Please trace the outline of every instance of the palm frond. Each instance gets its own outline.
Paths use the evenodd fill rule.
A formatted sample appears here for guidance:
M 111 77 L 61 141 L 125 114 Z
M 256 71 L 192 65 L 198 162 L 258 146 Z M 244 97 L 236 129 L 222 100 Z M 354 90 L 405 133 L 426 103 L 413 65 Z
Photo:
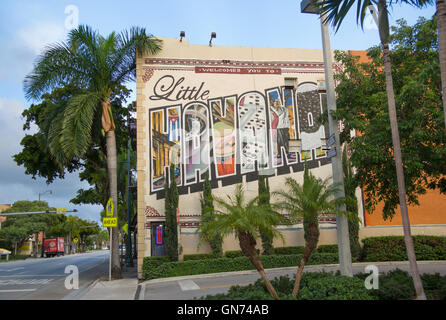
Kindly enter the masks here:
M 96 92 L 87 92 L 87 93 L 75 95 L 69 101 L 66 109 L 64 115 L 63 127 L 62 131 L 61 144 L 64 151 L 69 157 L 75 156 L 80 157 L 85 153 L 91 142 L 91 130 L 95 112 L 96 112 L 101 98 Z

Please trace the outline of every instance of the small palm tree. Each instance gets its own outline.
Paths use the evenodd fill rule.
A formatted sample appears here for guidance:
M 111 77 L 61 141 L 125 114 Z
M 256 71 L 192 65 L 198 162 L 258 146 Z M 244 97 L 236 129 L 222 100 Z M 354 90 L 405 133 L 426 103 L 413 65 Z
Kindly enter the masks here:
M 89 27 L 82 25 L 69 32 L 67 43 L 58 43 L 48 47 L 38 59 L 31 74 L 24 79 L 24 89 L 27 98 L 37 100 L 43 94 L 55 88 L 62 87 L 69 83 L 80 90 L 70 98 L 66 105 L 57 107 L 46 117 L 51 117 L 51 124 L 47 139 L 48 146 L 51 154 L 59 163 L 63 164 L 74 158 L 82 158 L 92 143 L 92 137 L 97 136 L 98 128 L 101 124 L 106 142 L 107 165 L 110 193 L 115 208 L 118 208 L 117 175 L 117 151 L 111 99 L 118 94 L 125 82 L 135 80 L 136 76 L 136 54 L 153 53 L 160 51 L 161 42 L 148 34 L 144 28 L 135 27 L 120 34 L 112 32 L 106 39 Z M 118 241 L 118 229 L 114 227 L 112 239 L 113 244 L 112 261 L 112 277 L 121 278 L 121 268 L 119 260 Z
M 334 196 L 337 190 L 333 185 L 329 185 L 329 178 L 324 180 L 314 177 L 309 171 L 305 162 L 304 180 L 301 186 L 294 178 L 288 177 L 285 184 L 288 190 L 274 192 L 273 195 L 278 196 L 280 200 L 272 206 L 287 212 L 290 216 L 290 220 L 295 223 L 300 220 L 304 220 L 305 250 L 297 271 L 293 292 L 293 296 L 297 297 L 304 267 L 308 261 L 313 251 L 317 248 L 319 237 L 318 217 L 322 215 L 333 214 L 343 214 L 347 213 L 336 209 L 343 199 L 334 200 Z
M 247 256 L 262 278 L 268 291 L 275 299 L 279 300 L 278 294 L 267 277 L 258 253 L 256 249 L 256 240 L 259 236 L 259 231 L 271 238 L 278 236 L 284 241 L 282 234 L 277 230 L 277 225 L 288 223 L 282 215 L 268 207 L 259 204 L 259 197 L 246 201 L 243 186 L 238 184 L 232 197 L 228 195 L 228 200 L 220 198 L 213 198 L 218 208 L 214 211 L 216 215 L 215 221 L 206 225 L 204 231 L 224 237 L 234 233 L 239 242 L 242 253 Z

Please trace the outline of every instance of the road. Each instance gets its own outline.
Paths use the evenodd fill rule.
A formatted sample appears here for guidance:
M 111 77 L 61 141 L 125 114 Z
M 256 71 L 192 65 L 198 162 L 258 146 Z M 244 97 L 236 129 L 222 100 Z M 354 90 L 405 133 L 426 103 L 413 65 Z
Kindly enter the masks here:
M 30 259 L 14 262 L 8 262 L 0 263 L 0 300 L 45 300 L 76 299 L 81 296 L 92 282 L 99 278 L 105 278 L 108 276 L 109 260 L 109 251 L 98 251 L 89 253 L 70 255 L 61 257 Z M 65 288 L 65 280 L 71 273 L 65 273 L 65 268 L 70 265 L 75 265 L 79 271 L 79 289 L 75 290 L 70 290 Z
M 251 271 L 234 272 L 222 274 L 187 276 L 171 279 L 156 279 L 147 281 L 142 284 L 142 293 L 139 299 L 148 300 L 191 300 L 208 295 L 214 295 L 218 293 L 227 293 L 230 287 L 234 285 L 247 285 L 255 282 L 260 278 L 259 274 L 255 270 Z M 391 270 L 398 268 L 409 272 L 409 266 L 408 262 L 399 263 L 397 262 L 382 262 L 378 263 L 353 263 L 353 273 L 364 273 L 366 265 L 377 265 L 380 274 L 385 273 Z M 418 267 L 421 274 L 426 273 L 434 274 L 435 272 L 446 276 L 446 261 L 419 261 Z M 273 269 L 265 270 L 269 279 L 273 279 L 282 275 L 287 275 L 292 279 L 298 267 L 290 267 L 292 268 Z M 332 265 L 323 267 L 315 266 L 306 266 L 303 272 L 318 272 L 323 271 L 330 272 L 339 270 L 339 265 Z

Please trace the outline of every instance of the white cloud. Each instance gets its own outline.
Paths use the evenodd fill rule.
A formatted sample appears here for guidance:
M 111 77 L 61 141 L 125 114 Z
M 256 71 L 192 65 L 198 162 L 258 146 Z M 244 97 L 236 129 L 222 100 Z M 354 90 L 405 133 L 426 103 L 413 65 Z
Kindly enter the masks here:
M 33 64 L 38 55 L 42 53 L 43 49 L 48 45 L 57 42 L 65 40 L 66 31 L 63 24 L 44 21 L 37 21 L 12 33 L 10 39 L 4 39 L 5 43 L 0 54 L 0 81 L 9 80 L 22 80 L 26 74 L 32 70 Z

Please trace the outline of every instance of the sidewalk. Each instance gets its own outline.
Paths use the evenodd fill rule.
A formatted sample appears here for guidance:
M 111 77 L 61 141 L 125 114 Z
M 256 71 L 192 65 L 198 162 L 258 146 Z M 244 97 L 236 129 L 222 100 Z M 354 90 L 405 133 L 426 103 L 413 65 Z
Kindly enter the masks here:
M 188 280 L 212 279 L 245 275 L 257 275 L 257 270 L 252 270 L 194 275 L 177 277 L 163 278 L 148 280 L 138 284 L 136 268 L 136 263 L 134 268 L 123 267 L 123 279 L 110 281 L 104 279 L 95 281 L 86 291 L 80 299 L 83 300 L 144 300 L 146 287 L 152 285 Z M 364 272 L 364 268 L 368 265 L 375 265 L 379 267 L 381 274 L 397 268 L 404 270 L 409 271 L 409 265 L 408 261 L 402 261 L 400 262 L 367 262 L 353 263 L 353 273 Z M 417 261 L 421 273 L 434 273 L 438 272 L 445 276 L 446 272 L 446 261 Z M 327 272 L 339 270 L 339 264 L 331 264 L 329 265 L 310 265 L 305 267 L 304 272 L 318 272 L 325 271 Z M 276 276 L 281 273 L 289 273 L 294 274 L 297 267 L 288 267 L 284 268 L 265 269 L 268 276 Z
M 109 279 L 99 279 L 92 283 L 88 288 L 85 293 L 81 296 L 79 300 L 135 300 L 135 295 L 137 292 L 138 285 L 137 272 L 136 261 L 134 261 L 134 267 L 130 268 L 130 267 L 123 266 L 122 274 L 123 278 L 118 280 L 107 281 Z

